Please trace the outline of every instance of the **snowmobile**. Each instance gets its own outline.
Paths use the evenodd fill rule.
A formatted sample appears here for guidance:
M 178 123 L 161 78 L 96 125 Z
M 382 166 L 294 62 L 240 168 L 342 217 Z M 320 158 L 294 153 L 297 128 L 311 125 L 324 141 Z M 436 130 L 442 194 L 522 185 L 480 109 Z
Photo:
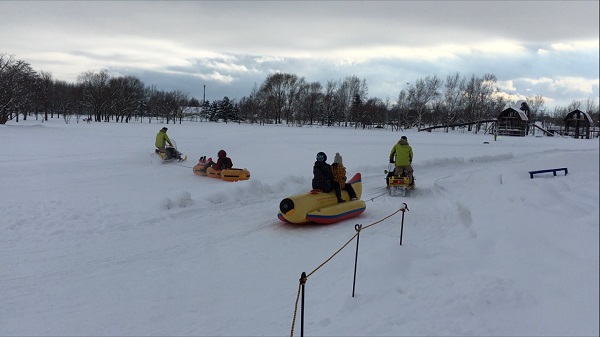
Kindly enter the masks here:
M 412 181 L 409 181 L 408 175 L 405 169 L 400 175 L 395 175 L 395 168 L 391 162 L 388 166 L 388 170 L 385 170 L 386 178 L 385 177 L 387 188 L 390 192 L 390 196 L 406 196 L 406 192 L 415 188 L 415 178 L 413 173 Z
M 177 160 L 178 162 L 184 161 L 187 159 L 187 155 L 182 154 L 182 153 L 177 150 L 176 145 L 177 144 L 173 141 L 174 145 L 176 146 L 173 146 L 167 145 L 165 149 L 166 153 L 162 153 L 157 149 L 155 149 L 155 153 L 160 157 L 163 163 L 165 163 Z

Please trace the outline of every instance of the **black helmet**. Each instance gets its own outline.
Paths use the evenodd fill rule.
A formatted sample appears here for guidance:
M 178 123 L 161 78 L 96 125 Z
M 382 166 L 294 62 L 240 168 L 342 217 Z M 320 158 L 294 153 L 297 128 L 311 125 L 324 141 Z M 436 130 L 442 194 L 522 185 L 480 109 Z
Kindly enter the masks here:
M 327 157 L 325 153 L 323 152 L 319 152 L 316 157 L 316 160 L 320 162 L 325 162 L 327 159 Z

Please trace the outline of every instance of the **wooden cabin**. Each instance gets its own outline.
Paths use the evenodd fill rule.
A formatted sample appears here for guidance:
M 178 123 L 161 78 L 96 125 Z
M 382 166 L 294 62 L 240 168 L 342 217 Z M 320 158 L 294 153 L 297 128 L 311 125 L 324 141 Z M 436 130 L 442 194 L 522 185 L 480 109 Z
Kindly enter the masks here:
M 590 139 L 590 129 L 593 123 L 591 118 L 589 114 L 576 109 L 567 114 L 567 115 L 564 119 L 564 123 L 565 127 L 564 131 L 565 135 L 571 136 L 574 138 L 586 139 Z
M 527 133 L 529 119 L 526 114 L 526 112 L 514 107 L 509 107 L 501 112 L 497 119 L 496 126 L 497 134 L 507 136 L 525 136 Z

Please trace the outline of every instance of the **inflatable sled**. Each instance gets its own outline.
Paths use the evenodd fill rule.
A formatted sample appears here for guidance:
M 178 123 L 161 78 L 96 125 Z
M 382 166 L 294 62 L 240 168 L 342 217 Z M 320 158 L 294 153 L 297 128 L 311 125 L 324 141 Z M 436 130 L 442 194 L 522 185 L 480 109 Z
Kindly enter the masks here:
M 205 164 L 198 164 L 193 167 L 193 174 L 200 176 L 206 176 L 214 178 L 218 178 L 226 181 L 235 182 L 233 181 L 248 180 L 250 177 L 250 172 L 245 168 L 232 168 L 221 170 L 216 170 L 211 167 L 207 168 L 205 172 L 203 169 Z
M 354 189 L 359 200 L 350 200 L 349 193 L 342 188 L 341 193 L 342 199 L 347 201 L 343 203 L 338 203 L 334 191 L 326 193 L 319 190 L 313 190 L 309 192 L 288 197 L 284 199 L 280 202 L 278 218 L 283 221 L 298 224 L 312 222 L 324 224 L 329 224 L 337 222 L 357 216 L 363 213 L 366 207 L 365 201 L 361 200 L 362 188 L 361 173 L 356 173 L 352 179 L 346 184 L 351 184 Z
M 394 174 L 394 169 L 391 169 L 391 171 L 385 170 L 384 172 L 387 174 L 386 179 L 387 188 L 389 191 L 391 196 L 406 196 L 406 192 L 415 188 L 415 178 L 413 173 L 413 180 L 411 184 L 405 170 L 398 176 Z M 390 169 L 390 167 L 387 168 Z
M 169 162 L 177 160 L 178 161 L 184 161 L 187 159 L 187 155 L 185 155 L 178 151 L 175 147 L 168 146 L 165 148 L 166 152 L 167 153 L 162 153 L 157 149 L 155 149 L 155 154 L 157 154 L 161 159 L 163 163 Z

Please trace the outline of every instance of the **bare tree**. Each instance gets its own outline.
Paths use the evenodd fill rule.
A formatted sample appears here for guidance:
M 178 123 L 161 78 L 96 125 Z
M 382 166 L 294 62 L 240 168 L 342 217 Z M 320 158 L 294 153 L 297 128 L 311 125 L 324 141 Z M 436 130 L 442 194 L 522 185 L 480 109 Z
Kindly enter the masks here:
M 392 127 L 392 131 L 394 131 L 394 126 L 398 132 L 408 126 L 408 120 L 407 115 L 410 108 L 409 106 L 408 91 L 406 90 L 401 90 L 399 93 L 398 98 L 390 114 L 390 118 L 389 122 Z
M 445 125 L 449 125 L 455 122 L 464 105 L 463 94 L 462 89 L 465 85 L 465 78 L 460 76 L 461 75 L 458 72 L 448 75 L 445 83 L 444 100 L 444 109 L 443 107 L 444 116 L 442 120 Z M 449 132 L 448 127 L 444 131 Z
M 8 120 L 15 118 L 18 122 L 18 114 L 23 112 L 24 116 L 36 107 L 36 94 L 35 85 L 39 78 L 37 74 L 26 61 L 15 60 L 13 56 L 8 56 L 4 54 L 0 54 L 0 124 L 5 124 Z
M 588 98 L 584 103 L 585 108 L 585 112 L 587 112 L 590 116 L 593 122 L 593 126 L 597 127 L 599 125 L 600 121 L 600 114 L 598 106 L 594 100 L 590 98 Z
M 565 112 L 568 113 L 575 110 L 579 110 L 583 109 L 584 102 L 580 100 L 574 100 L 569 104 L 567 105 L 566 110 Z
M 530 108 L 531 116 L 528 116 L 528 118 L 535 120 L 535 116 L 539 111 L 543 109 L 545 102 L 544 98 L 540 95 L 537 95 L 532 98 L 526 98 L 526 102 Z
M 48 113 L 50 112 L 52 119 L 54 113 L 51 109 L 53 99 L 52 94 L 53 96 L 53 88 L 54 82 L 52 79 L 52 74 L 41 71 L 40 74 L 40 95 L 39 99 L 41 104 L 42 111 L 44 112 L 44 120 L 47 121 L 48 119 Z
M 432 101 L 440 95 L 439 90 L 442 85 L 442 81 L 434 75 L 435 76 L 428 76 L 424 79 L 418 79 L 415 83 L 413 87 L 409 88 L 408 93 L 408 101 L 410 102 L 410 106 L 417 112 L 417 119 L 416 124 L 419 129 L 422 125 L 423 116 L 431 107 L 429 106 Z
M 256 84 L 255 84 L 249 96 L 247 97 L 243 97 L 239 100 L 239 104 L 240 118 L 250 123 L 264 123 L 263 109 L 261 107 L 258 97 L 258 88 Z
M 168 114 L 175 123 L 178 119 L 181 125 L 183 117 L 183 108 L 189 99 L 187 94 L 179 90 L 173 90 L 175 91 L 168 92 L 166 96 L 166 110 Z M 169 116 L 167 119 L 169 120 Z
M 486 74 L 481 78 L 476 78 L 474 74 L 466 83 L 464 90 L 465 108 L 465 120 L 473 122 L 491 118 L 498 113 L 498 106 L 505 103 L 504 99 L 497 97 L 498 90 L 496 76 L 491 74 Z M 477 132 L 480 125 L 478 123 L 475 132 Z M 472 125 L 469 125 L 469 131 L 472 129 Z
M 13 56 L 8 56 L 5 54 L 0 54 L 0 124 L 6 124 L 6 122 L 12 118 L 12 113 L 15 107 L 17 98 L 13 89 L 13 85 L 16 80 L 17 75 L 14 70 L 15 62 Z
M 530 124 L 535 124 L 536 120 L 537 122 L 537 117 L 539 113 L 543 108 L 544 104 L 544 99 L 541 95 L 537 95 L 532 98 L 526 97 L 526 103 L 529 108 L 527 116 L 530 122 Z M 535 134 L 535 128 L 531 129 L 532 134 Z M 529 127 L 528 130 L 529 132 Z
M 370 128 L 374 125 L 380 127 L 384 125 L 386 121 L 388 113 L 388 109 L 387 104 L 378 98 L 371 98 L 362 105 L 361 113 L 358 117 L 358 121 L 362 126 L 362 128 Z
M 105 121 L 109 121 L 109 109 L 111 101 L 111 94 L 109 86 L 110 77 L 107 70 L 102 70 L 98 72 L 87 71 L 78 76 L 77 83 L 83 87 L 83 102 L 91 111 L 96 122 Z
M 585 100 L 583 104 L 584 106 L 584 111 L 590 113 L 592 113 L 598 110 L 598 106 L 594 100 L 590 98 L 589 98 Z
M 270 115 L 272 115 L 276 124 L 281 124 L 284 116 L 289 120 L 293 113 L 292 108 L 294 106 L 294 102 L 303 79 L 299 79 L 296 75 L 285 73 L 275 73 L 267 76 L 266 80 L 259 89 L 259 93 L 262 102 L 265 106 Z
M 337 112 L 341 110 L 340 103 L 336 98 L 336 94 L 340 85 L 339 81 L 332 80 L 328 80 L 324 90 L 323 103 L 323 114 L 321 117 L 321 124 L 330 126 L 334 123 Z
M 311 125 L 317 120 L 322 108 L 323 100 L 322 85 L 318 82 L 309 83 L 303 82 L 300 87 L 298 92 L 298 96 L 295 103 L 296 107 L 295 123 L 299 124 L 302 123 L 306 124 L 307 123 Z
M 347 77 L 341 82 L 336 95 L 337 103 L 338 107 L 340 107 L 339 114 L 336 119 L 339 124 L 344 123 L 344 126 L 348 126 L 348 122 L 353 120 L 351 119 L 353 103 L 357 95 L 361 101 L 367 100 L 368 88 L 365 80 L 361 81 L 358 77 L 353 75 Z
M 76 90 L 79 88 L 73 84 L 70 84 L 65 81 L 54 81 L 52 88 L 52 98 L 50 106 L 51 118 L 54 113 L 61 114 L 64 116 L 74 114 L 78 123 L 81 115 L 84 111 L 83 109 L 78 109 L 80 106 L 80 94 L 81 90 Z
M 135 113 L 141 108 L 144 95 L 144 85 L 139 79 L 133 76 L 126 76 L 124 77 L 111 78 L 109 81 L 110 99 L 110 112 L 116 117 L 116 121 L 124 122 L 128 123 Z
M 294 110 L 298 105 L 296 103 L 299 96 L 300 90 L 306 83 L 304 78 L 300 76 L 300 78 L 295 75 L 288 74 L 285 84 L 286 84 L 287 93 L 285 97 L 285 114 L 286 123 L 293 123 L 297 116 L 296 115 L 297 111 Z

